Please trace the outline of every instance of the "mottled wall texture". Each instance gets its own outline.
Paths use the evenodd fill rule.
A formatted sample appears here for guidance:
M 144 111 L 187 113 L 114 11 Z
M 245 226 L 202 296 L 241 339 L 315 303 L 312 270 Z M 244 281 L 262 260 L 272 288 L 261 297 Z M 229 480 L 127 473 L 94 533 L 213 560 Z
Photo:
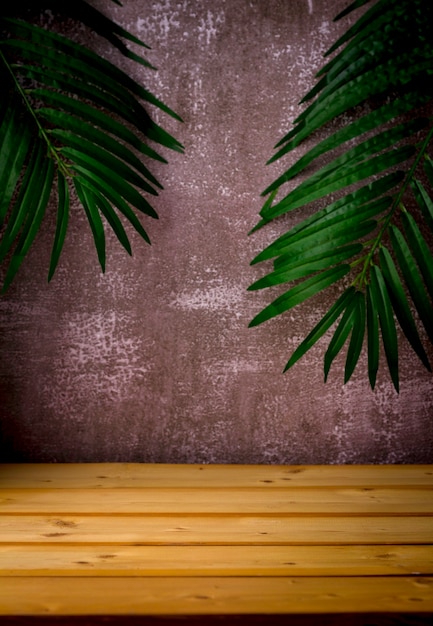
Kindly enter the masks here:
M 256 253 L 282 230 L 278 222 L 249 237 L 261 206 L 260 192 L 279 174 L 280 165 L 264 166 L 276 143 L 298 113 L 298 104 L 322 62 L 322 54 L 349 22 L 333 24 L 332 18 L 347 4 L 345 0 L 125 0 L 122 8 L 107 0 L 100 0 L 97 6 L 152 46 L 147 58 L 159 69 L 154 73 L 122 60 L 122 64 L 183 117 L 183 125 L 162 115 L 156 118 L 186 146 L 185 155 L 164 152 L 170 163 L 155 168 L 165 188 L 154 204 L 161 218 L 145 222 L 152 240 L 150 248 L 132 234 L 133 256 L 129 258 L 112 235 L 108 235 L 108 259 L 106 275 L 100 274 L 89 228 L 78 204 L 73 210 L 64 253 L 52 283 L 46 281 L 55 220 L 54 209 L 10 291 L 0 299 L 0 366 L 1 460 L 6 461 L 63 462 L 102 461 L 220 463 L 401 463 L 433 462 L 433 380 L 403 342 L 401 350 L 401 393 L 395 393 L 383 364 L 375 392 L 369 389 L 364 358 L 349 384 L 343 385 L 342 358 L 333 366 L 328 384 L 323 384 L 323 342 L 286 374 L 281 373 L 287 358 L 327 305 L 327 293 L 293 312 L 250 330 L 247 323 L 270 298 L 265 292 L 248 292 L 246 288 L 264 272 L 264 267 L 249 265 Z M 109 47 L 102 41 L 97 49 L 110 57 Z

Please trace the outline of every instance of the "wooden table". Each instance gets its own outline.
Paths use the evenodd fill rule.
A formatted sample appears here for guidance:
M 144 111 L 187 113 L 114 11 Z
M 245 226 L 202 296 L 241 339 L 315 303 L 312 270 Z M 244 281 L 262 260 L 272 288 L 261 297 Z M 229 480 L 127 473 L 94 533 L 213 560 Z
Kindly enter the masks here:
M 114 624 L 221 624 L 395 624 L 433 624 L 433 465 L 381 466 L 284 466 L 117 464 L 0 464 L 0 624 Z

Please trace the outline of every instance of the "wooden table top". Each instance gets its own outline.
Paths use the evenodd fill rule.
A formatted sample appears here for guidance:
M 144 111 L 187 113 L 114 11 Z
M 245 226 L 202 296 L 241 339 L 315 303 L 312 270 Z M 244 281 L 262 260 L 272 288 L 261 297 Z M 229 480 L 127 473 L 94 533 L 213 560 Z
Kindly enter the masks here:
M 322 616 L 358 619 L 373 614 L 386 621 L 396 614 L 401 623 L 433 623 L 433 465 L 327 466 L 105 464 L 0 464 L 0 623 L 19 623 L 20 619 L 76 618 L 169 619 L 188 617 L 195 620 L 232 617 L 234 623 L 243 616 L 256 619 L 310 616 Z

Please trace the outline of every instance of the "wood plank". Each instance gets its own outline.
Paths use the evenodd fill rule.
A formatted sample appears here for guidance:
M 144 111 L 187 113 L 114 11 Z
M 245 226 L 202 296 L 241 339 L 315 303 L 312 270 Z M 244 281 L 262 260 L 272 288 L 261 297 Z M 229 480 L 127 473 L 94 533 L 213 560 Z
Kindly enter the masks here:
M 433 612 L 433 578 L 429 577 L 297 577 L 191 577 L 187 578 L 155 577 L 108 578 L 66 577 L 0 577 L 0 606 L 2 615 L 129 615 L 201 615 L 318 613 L 407 612 Z
M 0 616 L 0 626 L 184 626 L 270 626 L 270 615 L 257 614 L 255 615 L 190 615 L 186 617 L 173 615 L 169 616 L 147 616 L 125 615 L 103 616 L 99 615 L 87 616 L 4 616 Z M 427 612 L 420 613 L 370 612 L 366 614 L 343 613 L 331 614 L 286 614 L 272 615 L 272 626 L 430 626 L 433 622 L 433 613 Z
M 169 616 L 144 616 L 126 615 L 102 616 L 98 615 L 88 616 L 51 616 L 47 618 L 43 616 L 16 616 L 0 617 L 0 626 L 270 626 L 270 615 L 255 615 L 189 615 L 185 617 L 173 615 Z M 379 612 L 370 612 L 366 614 L 343 613 L 331 614 L 286 614 L 272 615 L 272 626 L 430 626 L 433 622 L 433 614 L 429 612 L 418 614 L 413 613 Z
M 282 517 L 228 516 L 211 517 L 207 516 L 152 516 L 146 517 L 110 516 L 64 516 L 60 517 L 32 516 L 12 516 L 0 516 L 0 543 L 41 543 L 64 544 L 90 543 L 95 544 L 180 544 L 190 545 L 201 543 L 212 545 L 259 545 L 284 544 L 289 545 L 304 544 L 308 545 L 345 544 L 433 544 L 433 517 L 382 517 L 286 516 Z
M 216 465 L 109 463 L 71 463 L 69 464 L 0 464 L 0 488 L 25 488 L 47 486 L 58 488 L 182 487 L 261 487 L 269 489 L 290 485 L 303 487 L 338 486 L 356 487 L 371 486 L 375 487 L 406 486 L 433 486 L 433 464 L 415 465 L 336 465 L 289 466 L 267 465 Z
M 242 488 L 227 490 L 222 488 L 206 489 L 197 488 L 109 489 L 5 489 L 0 492 L 0 514 L 159 514 L 164 513 L 183 514 L 281 514 L 311 513 L 320 514 L 433 514 L 433 489 L 429 487 L 404 489 L 362 488 L 321 488 L 306 487 L 293 489 L 287 488 L 275 488 L 271 490 L 252 488 Z
M 203 576 L 350 576 L 433 575 L 433 546 L 331 546 L 178 546 L 102 546 L 0 546 L 0 576 Z

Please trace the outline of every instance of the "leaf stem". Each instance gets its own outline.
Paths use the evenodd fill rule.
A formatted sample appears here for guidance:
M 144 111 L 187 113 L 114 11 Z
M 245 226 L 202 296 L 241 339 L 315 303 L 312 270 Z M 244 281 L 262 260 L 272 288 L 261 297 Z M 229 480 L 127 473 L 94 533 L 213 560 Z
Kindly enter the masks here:
M 47 147 L 48 154 L 56 163 L 59 169 L 66 177 L 70 177 L 71 173 L 66 163 L 61 159 L 57 150 L 50 140 L 47 133 L 40 122 L 35 110 L 32 106 L 24 90 L 20 84 L 11 66 L 0 48 L 0 57 L 8 71 L 13 81 L 15 87 L 27 110 L 33 119 L 38 129 L 38 134 L 45 143 Z
M 405 192 L 413 177 L 421 159 L 422 159 L 433 136 L 433 125 L 424 139 L 408 173 L 395 198 L 388 213 L 383 219 L 378 235 L 374 240 L 371 249 L 365 257 L 365 261 L 362 271 L 353 281 L 354 286 L 364 287 L 368 282 L 367 275 L 372 264 L 374 255 L 381 245 L 383 237 L 388 228 L 393 217 L 396 211 L 402 204 L 402 199 Z

